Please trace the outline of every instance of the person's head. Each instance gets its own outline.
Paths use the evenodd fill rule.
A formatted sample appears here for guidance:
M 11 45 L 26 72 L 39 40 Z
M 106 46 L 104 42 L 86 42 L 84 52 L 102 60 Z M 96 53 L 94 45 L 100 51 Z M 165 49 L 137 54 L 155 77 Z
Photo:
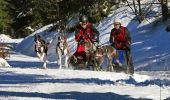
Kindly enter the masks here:
M 117 29 L 119 29 L 121 25 L 121 20 L 118 18 L 114 20 L 114 27 Z
M 80 24 L 84 29 L 87 28 L 88 22 L 88 17 L 84 15 L 82 17 L 81 15 L 79 19 L 80 23 Z

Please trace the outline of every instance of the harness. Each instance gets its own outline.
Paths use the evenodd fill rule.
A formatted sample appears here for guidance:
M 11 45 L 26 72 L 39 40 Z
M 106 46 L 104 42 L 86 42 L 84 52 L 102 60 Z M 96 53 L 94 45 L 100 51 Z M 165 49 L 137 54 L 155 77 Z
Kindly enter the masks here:
M 61 37 L 58 37 L 58 41 L 57 45 L 62 54 L 63 56 L 64 54 L 64 52 L 67 48 L 67 54 L 69 54 L 69 49 L 68 51 L 66 38 L 64 35 L 64 39 L 62 43 L 61 41 Z M 62 46 L 60 45 L 61 43 L 62 45 Z M 63 50 L 62 48 L 63 47 Z
M 64 54 L 64 50 L 67 49 L 67 43 L 65 41 L 63 44 L 63 50 L 60 45 L 61 42 L 59 41 L 57 44 L 57 45 L 61 51 L 63 56 Z
M 40 40 L 39 39 L 37 43 L 36 41 L 35 47 L 35 51 L 39 53 L 45 52 L 47 56 L 48 45 L 47 47 L 47 44 L 44 42 L 46 41 Z M 41 51 L 41 48 L 43 48 L 43 51 Z M 39 45 L 38 43 L 39 41 Z

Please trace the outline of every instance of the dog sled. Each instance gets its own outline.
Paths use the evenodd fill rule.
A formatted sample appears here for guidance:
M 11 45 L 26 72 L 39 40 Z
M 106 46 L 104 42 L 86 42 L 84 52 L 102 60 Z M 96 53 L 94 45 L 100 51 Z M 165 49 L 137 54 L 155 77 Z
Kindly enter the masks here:
M 94 51 L 92 52 L 88 52 L 88 50 L 86 49 L 86 54 L 87 58 L 83 58 L 78 56 L 74 54 L 70 57 L 70 63 L 74 69 L 85 69 L 90 67 L 87 65 L 91 65 L 93 70 L 99 71 L 102 70 L 101 67 L 102 62 L 105 60 L 105 57 L 108 58 L 108 62 L 109 60 L 107 67 L 106 65 L 107 69 L 105 70 L 110 71 L 121 72 L 125 72 L 126 74 L 127 70 L 127 59 L 126 59 L 127 57 L 126 52 L 123 50 L 117 50 L 113 47 L 109 45 L 104 45 L 106 46 L 102 46 L 98 48 Z M 90 60 L 88 59 L 89 55 L 92 59 Z M 88 45 L 85 45 L 85 49 L 86 48 L 88 48 L 86 46 Z
M 70 63 L 74 70 L 75 69 L 86 69 L 87 65 L 87 61 L 86 58 L 84 58 L 80 56 L 75 56 L 75 54 L 73 54 L 70 58 Z

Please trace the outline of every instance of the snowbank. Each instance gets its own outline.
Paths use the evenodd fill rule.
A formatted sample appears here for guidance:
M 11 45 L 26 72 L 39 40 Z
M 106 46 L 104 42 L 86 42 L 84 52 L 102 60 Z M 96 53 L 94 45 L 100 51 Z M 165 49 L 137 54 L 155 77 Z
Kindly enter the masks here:
M 10 66 L 6 60 L 2 58 L 0 58 L 0 68 L 9 67 L 10 67 Z
M 0 34 L 0 43 L 8 43 L 12 41 L 12 39 L 8 36 L 4 34 Z
M 24 38 L 18 39 L 13 39 L 9 37 L 9 36 L 4 34 L 0 34 L 0 43 L 20 43 L 23 39 Z

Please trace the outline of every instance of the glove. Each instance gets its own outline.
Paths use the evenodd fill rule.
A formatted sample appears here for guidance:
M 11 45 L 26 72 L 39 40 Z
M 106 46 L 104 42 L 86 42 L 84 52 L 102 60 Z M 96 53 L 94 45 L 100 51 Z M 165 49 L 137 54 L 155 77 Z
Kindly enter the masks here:
M 115 48 L 116 48 L 116 46 L 114 42 L 113 42 L 109 44 Z
M 131 45 L 128 43 L 126 43 L 126 49 L 130 51 Z
M 87 36 L 90 37 L 90 33 L 87 33 Z
M 95 39 L 95 40 L 92 41 L 98 43 L 99 43 L 99 41 Z
M 98 45 L 98 42 L 94 42 L 95 47 L 99 46 Z
M 118 44 L 121 45 L 122 45 L 122 41 L 118 41 Z
M 84 37 L 82 36 L 80 36 L 79 40 L 80 44 L 82 42 L 84 42 Z

